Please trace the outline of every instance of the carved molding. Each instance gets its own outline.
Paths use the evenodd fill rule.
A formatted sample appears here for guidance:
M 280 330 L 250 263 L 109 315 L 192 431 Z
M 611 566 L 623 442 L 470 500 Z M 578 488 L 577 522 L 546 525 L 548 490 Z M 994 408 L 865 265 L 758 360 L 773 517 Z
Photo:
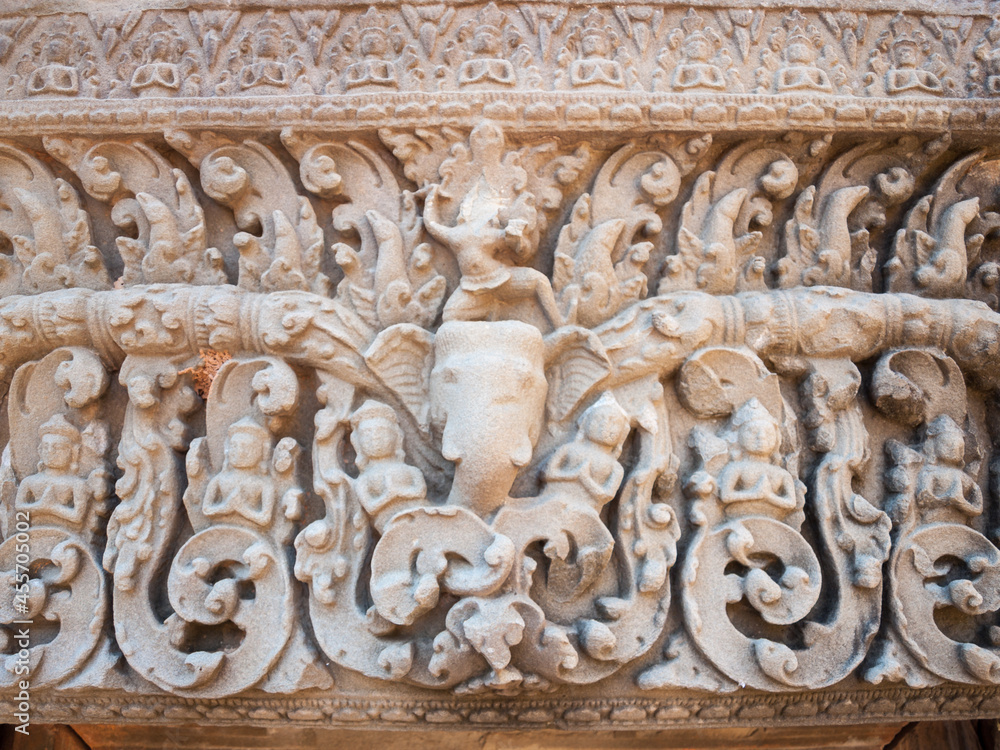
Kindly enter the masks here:
M 32 620 L 27 658 L 36 715 L 53 721 L 349 724 L 354 721 L 640 727 L 762 722 L 814 723 L 995 714 L 1000 703 L 1000 523 L 996 425 L 1000 346 L 1000 105 L 998 21 L 969 12 L 779 10 L 660 5 L 591 7 L 487 4 L 130 11 L 0 18 L 0 68 L 7 80 L 0 159 L 0 379 L 5 394 L 0 469 L 0 575 L 15 595 L 0 602 L 0 707 L 17 693 L 16 620 Z
M 321 123 L 339 129 L 364 124 L 419 126 L 431 120 L 453 123 L 486 117 L 530 128 L 569 127 L 625 131 L 637 127 L 677 130 L 710 126 L 715 130 L 799 128 L 974 131 L 1000 120 L 1000 25 L 984 9 L 960 3 L 932 9 L 925 3 L 882 4 L 879 9 L 820 3 L 790 12 L 777 6 L 716 8 L 656 3 L 587 7 L 492 3 L 455 5 L 387 4 L 376 9 L 339 2 L 320 7 L 234 7 L 203 4 L 191 9 L 161 8 L 152 3 L 121 14 L 83 5 L 84 12 L 0 16 L 0 112 L 12 133 L 57 132 L 63 124 L 106 132 L 198 126 L 263 126 Z M 246 106 L 249 97 L 274 101 L 267 110 Z

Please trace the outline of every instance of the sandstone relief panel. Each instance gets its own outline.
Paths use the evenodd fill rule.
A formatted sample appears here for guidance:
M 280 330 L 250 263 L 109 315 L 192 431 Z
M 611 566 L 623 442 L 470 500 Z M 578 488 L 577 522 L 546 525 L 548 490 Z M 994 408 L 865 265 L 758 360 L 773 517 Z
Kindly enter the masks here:
M 36 717 L 108 722 L 537 724 L 638 726 L 996 715 L 1000 708 L 1000 289 L 1000 21 L 960 8 L 936 14 L 902 2 L 878 10 L 667 5 L 438 4 L 161 8 L 0 16 L 0 381 L 3 385 L 0 484 L 0 705 L 13 707 L 22 674 L 29 674 Z

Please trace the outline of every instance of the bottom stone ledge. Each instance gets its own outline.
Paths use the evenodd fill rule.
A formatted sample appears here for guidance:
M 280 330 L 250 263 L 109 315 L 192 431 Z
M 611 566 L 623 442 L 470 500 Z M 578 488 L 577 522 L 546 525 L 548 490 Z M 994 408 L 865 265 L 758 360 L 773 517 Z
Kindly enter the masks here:
M 485 750 L 623 750 L 627 748 L 683 748 L 693 750 L 856 750 L 883 750 L 907 725 L 898 723 L 855 726 L 825 727 L 780 727 L 603 732 L 568 732 L 553 730 L 521 731 L 423 731 L 327 730 L 294 728 L 270 729 L 246 727 L 155 727 L 100 725 L 78 725 L 71 728 L 83 743 L 79 746 L 65 744 L 66 750 L 122 750 L 157 750 L 180 747 L 196 750 L 302 750 L 318 748 L 325 750 L 467 750 L 474 748 Z M 11 750 L 32 750 L 53 745 L 15 745 Z

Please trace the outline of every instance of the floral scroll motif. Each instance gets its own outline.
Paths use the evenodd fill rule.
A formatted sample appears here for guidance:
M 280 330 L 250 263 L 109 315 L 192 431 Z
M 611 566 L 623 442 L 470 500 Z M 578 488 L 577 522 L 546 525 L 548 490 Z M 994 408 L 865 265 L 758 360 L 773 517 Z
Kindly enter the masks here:
M 534 102 L 625 123 L 638 85 L 627 58 L 653 52 L 670 15 L 634 7 L 578 13 L 496 5 L 392 11 L 203 12 L 154 27 L 169 46 L 134 56 L 143 18 L 101 19 L 93 43 L 144 62 L 128 77 L 167 89 L 184 57 L 207 62 L 239 101 L 328 90 L 375 113 L 416 84 L 435 86 L 435 118 L 340 129 L 277 120 L 259 133 L 242 124 L 109 134 L 60 127 L 0 144 L 0 370 L 5 394 L 0 471 L 0 579 L 24 587 L 23 612 L 0 603 L 0 701 L 14 685 L 19 614 L 39 633 L 28 649 L 33 682 L 45 700 L 72 701 L 81 689 L 133 694 L 174 706 L 253 707 L 253 721 L 289 704 L 316 722 L 357 693 L 407 695 L 406 717 L 473 706 L 583 701 L 610 684 L 625 691 L 640 726 L 678 695 L 772 706 L 898 694 L 920 700 L 999 684 L 996 394 L 1000 386 L 997 297 L 999 160 L 981 139 L 886 127 L 876 138 L 812 125 L 781 134 L 598 128 L 539 134 L 495 98 L 490 119 L 447 121 L 451 94 L 523 86 L 551 63 L 565 74 Z M 913 26 L 847 14 L 720 12 L 688 12 L 663 61 L 656 97 L 693 97 L 708 107 L 739 65 L 761 65 L 756 96 L 812 94 L 835 108 L 867 43 L 882 44 L 891 63 L 871 85 L 931 82 L 902 52 L 925 44 L 959 60 L 978 25 Z M 19 514 L 31 517 L 31 562 L 19 563 Z M 309 66 L 334 55 L 339 63 L 321 77 Z M 180 90 L 148 101 L 183 101 Z M 886 90 L 882 103 L 911 100 Z

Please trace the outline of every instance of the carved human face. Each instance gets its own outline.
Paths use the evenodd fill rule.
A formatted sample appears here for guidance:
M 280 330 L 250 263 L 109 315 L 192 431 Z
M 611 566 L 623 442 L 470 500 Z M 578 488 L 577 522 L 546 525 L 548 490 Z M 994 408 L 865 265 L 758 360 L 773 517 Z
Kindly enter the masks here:
M 371 31 L 362 36 L 360 42 L 360 51 L 363 56 L 368 57 L 384 57 L 388 51 L 388 44 L 384 34 Z
M 394 426 L 383 419 L 378 418 L 362 420 L 352 438 L 358 452 L 371 460 L 377 460 L 391 457 L 395 454 L 397 447 L 397 436 Z
M 626 437 L 628 426 L 628 420 L 619 408 L 601 407 L 587 417 L 585 425 L 585 435 L 593 442 L 611 448 L 617 448 Z
M 609 51 L 607 42 L 600 34 L 591 33 L 584 36 L 582 40 L 582 51 L 585 56 L 592 57 L 606 57 Z
M 698 36 L 691 39 L 685 46 L 685 53 L 687 58 L 693 62 L 705 62 L 711 57 L 711 49 L 707 41 L 702 37 Z
M 255 52 L 259 58 L 273 60 L 277 59 L 280 55 L 282 46 L 280 37 L 275 32 L 265 32 L 256 39 Z
M 475 37 L 472 44 L 473 50 L 476 54 L 484 55 L 499 56 L 501 49 L 501 40 L 499 35 L 491 29 L 483 29 L 478 32 Z
M 917 64 L 917 49 L 911 44 L 900 44 L 894 50 L 894 57 L 897 68 L 915 68 Z
M 150 38 L 149 49 L 149 59 L 155 61 L 167 61 L 170 55 L 170 40 L 163 34 L 155 34 Z
M 934 455 L 941 461 L 953 465 L 958 465 L 963 462 L 965 454 L 965 440 L 960 430 L 951 425 L 943 425 L 937 435 L 932 438 Z
M 808 65 L 813 63 L 815 59 L 815 52 L 810 46 L 802 42 L 790 44 L 786 51 L 786 58 L 789 63 L 797 65 Z
M 238 432 L 230 437 L 227 456 L 232 467 L 239 469 L 253 469 L 258 467 L 262 460 L 264 447 L 259 440 L 253 434 L 246 432 Z
M 50 470 L 61 472 L 68 471 L 72 464 L 73 458 L 73 445 L 70 439 L 65 436 L 56 434 L 46 434 L 41 439 L 39 446 L 39 458 L 41 463 Z
M 69 40 L 63 36 L 54 36 L 48 40 L 44 47 L 44 58 L 50 63 L 68 65 L 71 53 L 71 46 Z
M 777 447 L 779 436 L 776 426 L 769 421 L 761 418 L 754 418 L 740 426 L 739 432 L 739 443 L 747 453 L 755 456 L 762 457 L 772 454 Z

